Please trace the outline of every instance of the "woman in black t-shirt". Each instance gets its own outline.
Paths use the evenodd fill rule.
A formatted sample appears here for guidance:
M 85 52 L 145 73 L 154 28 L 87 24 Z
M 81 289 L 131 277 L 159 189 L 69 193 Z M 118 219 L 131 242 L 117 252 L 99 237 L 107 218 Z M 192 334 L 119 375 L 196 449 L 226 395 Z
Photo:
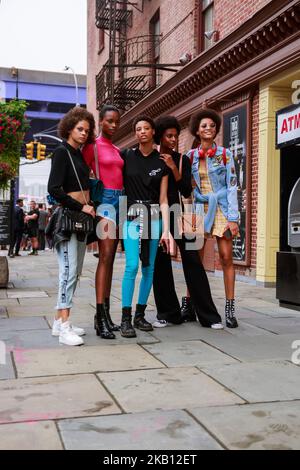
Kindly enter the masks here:
M 160 156 L 159 152 L 153 148 L 155 129 L 153 120 L 146 116 L 139 116 L 135 120 L 133 125 L 139 144 L 138 148 L 125 150 L 121 153 L 124 160 L 124 186 L 127 199 L 126 216 L 122 226 L 126 260 L 126 264 L 122 287 L 122 312 L 121 335 L 125 337 L 136 337 L 135 327 L 143 331 L 149 331 L 153 329 L 151 324 L 145 320 L 145 311 L 147 302 L 152 285 L 155 259 L 159 242 L 168 252 L 169 248 L 168 221 L 168 203 L 167 199 L 168 179 L 168 168 Z M 132 319 L 131 312 L 135 281 L 139 266 L 139 258 L 142 262 L 142 277 L 139 289 L 139 295 L 134 320 L 134 328 L 131 323 Z M 163 219 L 163 233 L 161 237 L 161 225 L 160 211 Z
M 202 326 L 217 329 L 223 329 L 221 318 L 212 299 L 209 283 L 198 250 L 192 248 L 184 237 L 179 237 L 178 230 L 174 225 L 176 221 L 170 215 L 170 231 L 173 236 L 180 251 L 185 278 L 198 319 Z M 180 204 L 179 193 L 186 198 L 192 193 L 191 176 L 191 166 L 188 157 L 175 151 L 178 145 L 178 139 L 181 128 L 176 118 L 172 116 L 163 116 L 156 121 L 156 142 L 160 144 L 161 155 L 171 172 L 169 177 L 168 194 L 168 201 L 170 206 Z M 165 325 L 169 322 L 177 324 L 182 322 L 179 300 L 176 293 L 170 255 L 164 252 L 159 248 L 157 254 L 155 265 L 153 288 L 157 311 L 158 324 Z M 180 158 L 182 158 L 182 167 L 180 175 Z

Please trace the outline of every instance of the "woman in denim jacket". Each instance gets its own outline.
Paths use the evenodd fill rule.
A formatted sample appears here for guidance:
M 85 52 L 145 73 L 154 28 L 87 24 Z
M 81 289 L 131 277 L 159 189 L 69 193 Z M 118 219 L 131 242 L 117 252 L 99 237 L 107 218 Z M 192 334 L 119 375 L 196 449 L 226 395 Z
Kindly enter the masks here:
M 239 216 L 237 194 L 237 180 L 234 160 L 231 151 L 216 145 L 214 141 L 221 127 L 221 118 L 214 110 L 204 109 L 192 116 L 190 123 L 190 133 L 199 140 L 200 144 L 197 149 L 193 149 L 188 153 L 191 163 L 192 174 L 195 184 L 194 194 L 197 212 L 204 215 L 204 229 L 207 236 L 215 236 L 217 241 L 220 260 L 222 265 L 224 280 L 226 299 L 225 312 L 226 326 L 235 329 L 238 325 L 235 315 L 235 301 L 234 297 L 235 275 L 232 254 L 232 240 L 238 233 Z M 203 256 L 205 244 L 201 252 Z

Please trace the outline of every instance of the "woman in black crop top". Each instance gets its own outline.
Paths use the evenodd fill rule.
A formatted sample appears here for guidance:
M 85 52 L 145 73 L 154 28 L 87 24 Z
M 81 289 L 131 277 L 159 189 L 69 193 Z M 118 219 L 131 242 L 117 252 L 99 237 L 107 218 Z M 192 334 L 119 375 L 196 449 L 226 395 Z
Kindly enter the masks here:
M 94 140 L 95 121 L 92 114 L 80 107 L 75 107 L 66 114 L 59 124 L 59 134 L 65 141 L 55 150 L 52 160 L 52 165 L 48 183 L 48 191 L 62 206 L 77 211 L 81 211 L 95 217 L 94 208 L 85 202 L 89 200 L 89 169 L 84 160 L 80 150 L 81 146 Z M 52 331 L 52 336 L 59 336 L 59 342 L 68 345 L 79 345 L 84 344 L 81 336 L 85 334 L 83 329 L 72 326 L 69 321 L 70 311 L 72 304 L 72 299 L 76 286 L 78 277 L 81 273 L 86 246 L 86 236 L 82 239 L 74 234 L 65 235 L 60 242 L 56 244 L 59 266 L 59 286 L 57 306 L 57 314 L 54 320 Z M 82 192 L 78 182 L 70 159 L 72 159 L 82 187 Z

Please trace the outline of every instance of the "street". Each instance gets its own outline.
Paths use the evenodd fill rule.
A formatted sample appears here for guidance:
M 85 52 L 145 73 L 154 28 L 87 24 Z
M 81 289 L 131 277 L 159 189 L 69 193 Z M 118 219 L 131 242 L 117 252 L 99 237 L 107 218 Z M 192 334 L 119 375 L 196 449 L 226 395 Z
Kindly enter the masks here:
M 280 307 L 275 297 L 275 289 L 258 287 L 249 283 L 236 282 L 236 300 L 239 329 L 218 331 L 202 328 L 197 322 L 157 329 L 149 333 L 137 332 L 137 338 L 130 339 L 122 338 L 118 332 L 116 341 L 99 339 L 93 329 L 93 318 L 95 311 L 94 276 L 97 261 L 90 253 L 86 255 L 83 274 L 75 295 L 72 322 L 86 329 L 85 345 L 80 347 L 59 346 L 58 338 L 52 338 L 50 327 L 53 319 L 57 288 L 57 261 L 55 255 L 48 251 L 35 256 L 23 256 L 9 260 L 10 278 L 9 289 L 0 289 L 0 351 L 6 351 L 6 361 L 0 359 L 0 449 L 72 449 L 123 450 L 145 449 L 149 450 L 180 449 L 190 450 L 255 449 L 300 449 L 300 373 L 300 313 Z M 124 267 L 124 255 L 117 254 L 115 265 L 111 300 L 113 320 L 119 324 L 121 311 L 121 285 Z M 224 295 L 222 278 L 209 275 L 213 296 L 224 321 Z M 185 294 L 185 284 L 180 264 L 173 266 L 179 297 Z M 152 322 L 155 317 L 155 304 L 151 293 L 146 318 Z

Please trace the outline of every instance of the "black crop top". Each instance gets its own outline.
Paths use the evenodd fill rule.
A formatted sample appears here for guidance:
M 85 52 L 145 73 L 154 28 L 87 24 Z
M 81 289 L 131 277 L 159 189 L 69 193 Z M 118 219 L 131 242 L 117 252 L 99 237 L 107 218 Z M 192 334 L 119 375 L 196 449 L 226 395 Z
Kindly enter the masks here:
M 52 159 L 52 164 L 48 184 L 48 193 L 52 196 L 65 207 L 75 210 L 81 211 L 84 206 L 66 193 L 80 191 L 80 187 L 77 180 L 72 164 L 71 164 L 67 150 L 69 150 L 77 172 L 83 190 L 89 190 L 89 176 L 90 170 L 86 163 L 80 150 L 74 148 L 66 142 L 65 142 L 55 150 Z

